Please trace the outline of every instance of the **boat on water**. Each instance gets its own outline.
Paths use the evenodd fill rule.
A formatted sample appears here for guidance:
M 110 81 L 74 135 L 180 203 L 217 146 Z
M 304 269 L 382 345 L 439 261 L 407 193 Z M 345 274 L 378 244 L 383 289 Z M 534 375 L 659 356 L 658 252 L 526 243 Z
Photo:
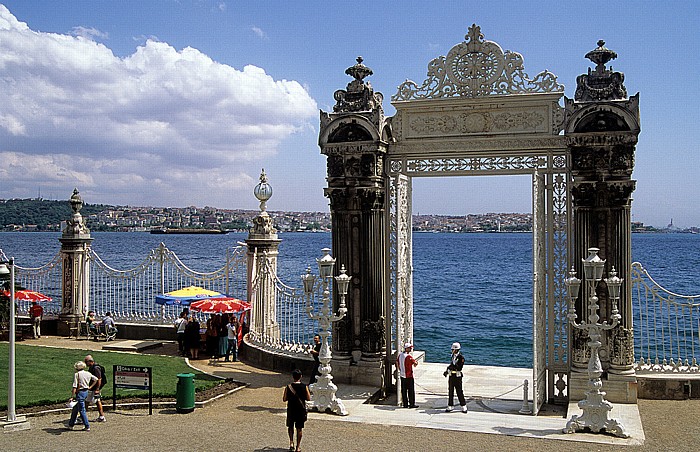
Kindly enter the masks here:
M 218 229 L 198 228 L 154 228 L 150 230 L 150 234 L 226 234 L 230 231 Z

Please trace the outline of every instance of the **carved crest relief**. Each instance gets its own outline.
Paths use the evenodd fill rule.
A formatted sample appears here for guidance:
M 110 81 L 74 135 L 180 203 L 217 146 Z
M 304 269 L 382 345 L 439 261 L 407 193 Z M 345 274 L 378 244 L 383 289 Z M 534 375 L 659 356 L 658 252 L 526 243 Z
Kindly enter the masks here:
M 411 117 L 408 125 L 410 138 L 423 136 L 438 135 L 461 135 L 504 132 L 526 132 L 530 133 L 546 131 L 548 125 L 544 112 L 538 111 L 506 111 L 502 112 L 475 111 L 464 113 L 427 114 Z
M 545 70 L 532 79 L 524 72 L 523 57 L 517 52 L 503 51 L 497 43 L 485 40 L 479 26 L 473 24 L 469 29 L 464 41 L 456 45 L 444 56 L 433 59 L 428 66 L 427 78 L 420 86 L 412 81 L 408 80 L 400 85 L 396 94 L 392 97 L 392 101 L 402 101 L 414 99 L 428 99 L 454 97 L 477 97 L 493 95 L 563 92 L 564 86 L 558 83 L 555 75 Z

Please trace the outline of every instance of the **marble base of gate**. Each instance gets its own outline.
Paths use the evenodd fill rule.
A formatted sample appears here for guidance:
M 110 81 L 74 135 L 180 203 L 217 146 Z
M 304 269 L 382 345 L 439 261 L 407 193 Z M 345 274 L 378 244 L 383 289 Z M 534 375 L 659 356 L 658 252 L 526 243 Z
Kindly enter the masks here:
M 605 399 L 612 403 L 637 403 L 638 394 L 637 393 L 637 379 L 635 375 L 620 375 L 609 373 L 606 378 L 603 378 L 603 386 L 602 390 L 606 393 Z M 584 399 L 588 390 L 588 386 L 589 378 L 587 372 L 580 372 L 572 371 L 569 381 L 569 401 L 575 401 Z

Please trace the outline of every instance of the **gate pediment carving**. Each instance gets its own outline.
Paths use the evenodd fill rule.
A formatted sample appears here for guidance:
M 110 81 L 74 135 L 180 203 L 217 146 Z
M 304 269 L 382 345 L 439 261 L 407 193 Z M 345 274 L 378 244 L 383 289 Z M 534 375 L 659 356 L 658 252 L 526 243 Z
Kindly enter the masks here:
M 392 101 L 401 101 L 457 97 L 478 97 L 496 95 L 563 92 L 565 87 L 558 83 L 556 75 L 546 70 L 540 73 L 532 79 L 524 72 L 523 57 L 518 52 L 503 51 L 499 44 L 492 41 L 485 40 L 480 27 L 474 23 L 469 29 L 464 41 L 452 47 L 446 56 L 440 56 L 432 60 L 428 66 L 427 78 L 420 86 L 409 79 L 400 85 L 396 94 L 392 97 Z

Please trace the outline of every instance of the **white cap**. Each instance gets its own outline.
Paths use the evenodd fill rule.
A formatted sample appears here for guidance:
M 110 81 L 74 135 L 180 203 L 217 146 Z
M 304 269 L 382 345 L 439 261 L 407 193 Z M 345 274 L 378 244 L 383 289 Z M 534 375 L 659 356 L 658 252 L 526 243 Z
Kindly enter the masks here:
M 411 348 L 413 347 L 413 344 L 412 344 L 408 342 L 404 344 L 404 349 Z
M 452 350 L 457 350 L 461 349 L 460 343 L 456 342 L 454 342 L 451 347 Z

